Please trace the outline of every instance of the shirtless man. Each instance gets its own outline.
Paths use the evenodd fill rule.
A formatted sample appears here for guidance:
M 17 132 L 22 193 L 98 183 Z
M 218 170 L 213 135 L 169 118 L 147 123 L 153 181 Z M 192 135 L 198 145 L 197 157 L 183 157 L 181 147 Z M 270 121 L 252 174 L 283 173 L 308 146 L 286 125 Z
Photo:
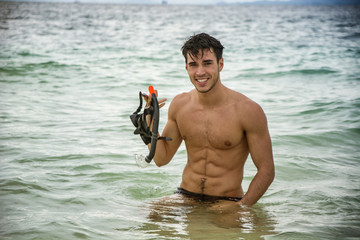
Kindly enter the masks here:
M 172 101 L 168 111 L 168 121 L 161 135 L 172 138 L 172 141 L 158 141 L 154 160 L 157 166 L 163 166 L 170 162 L 183 140 L 186 146 L 188 158 L 187 163 L 183 171 L 182 180 L 178 193 L 191 194 L 198 196 L 214 196 L 223 199 L 236 200 L 239 205 L 251 205 L 257 202 L 267 189 L 274 179 L 274 167 L 271 141 L 267 125 L 267 119 L 261 107 L 247 97 L 224 86 L 219 77 L 224 65 L 222 54 L 223 47 L 219 41 L 207 34 L 203 33 L 191 37 L 184 45 L 182 49 L 185 58 L 186 68 L 190 79 L 195 88 L 190 92 L 177 95 Z M 245 196 L 242 187 L 244 165 L 249 153 L 257 169 L 257 173 L 251 182 Z M 166 99 L 160 99 L 158 104 L 162 107 Z

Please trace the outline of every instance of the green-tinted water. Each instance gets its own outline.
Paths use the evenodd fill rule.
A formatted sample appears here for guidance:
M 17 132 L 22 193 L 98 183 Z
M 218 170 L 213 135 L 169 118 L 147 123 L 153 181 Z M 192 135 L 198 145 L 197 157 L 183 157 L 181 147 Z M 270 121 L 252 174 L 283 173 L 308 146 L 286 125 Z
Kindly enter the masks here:
M 247 6 L 166 6 L 71 4 L 8 3 L 0 2 L 0 163 L 0 239 L 277 239 L 348 239 L 360 237 L 359 162 L 360 118 L 360 19 L 358 7 L 279 6 L 275 7 Z M 148 153 L 140 139 L 132 134 L 133 128 L 128 116 L 138 107 L 138 90 L 146 91 L 148 85 L 152 83 L 169 102 L 177 94 L 191 89 L 180 50 L 183 42 L 189 35 L 200 31 L 208 32 L 220 39 L 225 47 L 225 65 L 221 76 L 224 84 L 248 96 L 260 104 L 267 114 L 272 137 L 276 169 L 276 179 L 260 202 L 251 209 L 244 209 L 231 215 L 211 212 L 206 204 L 185 204 L 178 200 L 162 201 L 163 197 L 171 195 L 179 184 L 187 153 L 183 145 L 169 165 L 159 169 L 153 164 L 143 170 L 136 165 L 133 155 Z M 244 183 L 245 190 L 256 172 L 250 158 L 246 165 Z M 161 128 L 166 123 L 166 107 L 161 110 Z

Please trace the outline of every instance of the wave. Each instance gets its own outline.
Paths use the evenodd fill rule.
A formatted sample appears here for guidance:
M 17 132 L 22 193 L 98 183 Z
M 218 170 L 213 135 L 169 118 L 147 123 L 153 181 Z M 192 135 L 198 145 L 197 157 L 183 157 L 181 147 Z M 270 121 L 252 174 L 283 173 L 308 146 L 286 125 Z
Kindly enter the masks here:
M 38 71 L 46 71 L 46 74 L 51 74 L 51 72 L 60 71 L 67 69 L 82 70 L 83 66 L 75 64 L 70 64 L 72 65 L 62 63 L 55 61 L 45 61 L 47 62 L 31 63 L 26 63 L 19 66 L 10 66 L 0 67 L 0 72 L 6 75 L 7 76 L 26 76 L 30 73 L 33 73 L 37 75 L 39 74 Z
M 30 190 L 36 190 L 48 192 L 50 191 L 49 189 L 43 186 L 42 186 L 36 182 L 31 182 L 22 178 L 18 177 L 15 178 L 13 178 L 0 181 L 0 186 L 2 190 L 3 193 L 10 194 L 19 194 L 28 193 L 32 191 Z
M 251 70 L 245 69 L 243 73 L 237 75 L 236 78 L 241 78 L 245 77 L 247 78 L 251 77 L 258 78 L 274 78 L 291 76 L 295 76 L 299 75 L 299 76 L 320 75 L 326 75 L 338 73 L 338 71 L 330 68 L 315 68 L 311 69 L 300 69 L 284 71 L 280 71 L 264 73 L 258 73 L 254 71 L 256 70 Z
M 341 148 L 344 150 L 352 147 L 355 151 L 358 147 L 357 139 L 360 138 L 360 127 L 349 127 L 349 128 L 337 130 L 333 130 L 329 129 L 329 130 L 323 132 L 319 131 L 320 132 L 313 131 L 312 133 L 300 132 L 296 134 L 288 134 L 275 136 L 273 137 L 275 142 L 279 142 L 283 145 L 304 146 L 317 147 L 326 147 L 331 148 L 329 147 Z
M 356 40 L 360 38 L 360 32 L 356 32 L 342 37 L 341 38 L 343 39 Z

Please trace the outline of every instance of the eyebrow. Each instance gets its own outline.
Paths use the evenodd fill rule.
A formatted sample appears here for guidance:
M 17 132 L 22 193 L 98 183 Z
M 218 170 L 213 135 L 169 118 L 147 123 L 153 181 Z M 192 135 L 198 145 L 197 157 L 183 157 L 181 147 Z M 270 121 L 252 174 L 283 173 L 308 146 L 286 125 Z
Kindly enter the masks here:
M 192 62 L 188 62 L 188 65 L 194 65 L 198 64 L 194 61 L 190 61 Z
M 202 62 L 207 63 L 212 63 L 214 61 L 211 59 L 207 59 L 209 60 L 205 60 Z
M 203 60 L 203 63 L 211 63 L 215 61 L 211 59 L 206 59 L 208 60 Z M 192 61 L 187 64 L 192 65 L 194 65 L 198 63 L 196 61 Z

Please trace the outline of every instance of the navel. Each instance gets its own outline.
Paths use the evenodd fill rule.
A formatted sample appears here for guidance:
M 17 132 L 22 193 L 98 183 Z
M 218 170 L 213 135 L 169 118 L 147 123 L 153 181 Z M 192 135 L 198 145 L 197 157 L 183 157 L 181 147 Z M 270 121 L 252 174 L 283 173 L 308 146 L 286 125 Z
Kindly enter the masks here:
M 201 178 L 201 192 L 204 193 L 205 185 L 205 183 L 207 179 L 208 178 L 205 177 Z

